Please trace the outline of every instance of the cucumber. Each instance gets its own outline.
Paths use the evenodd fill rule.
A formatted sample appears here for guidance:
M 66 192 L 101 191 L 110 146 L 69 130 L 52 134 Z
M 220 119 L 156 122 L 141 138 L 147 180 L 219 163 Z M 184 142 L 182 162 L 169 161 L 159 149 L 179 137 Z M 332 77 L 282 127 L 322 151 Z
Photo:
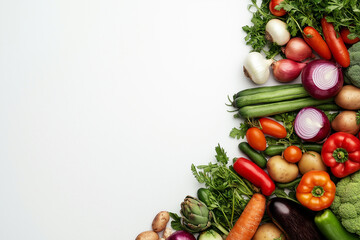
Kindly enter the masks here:
M 266 103 L 280 102 L 281 101 L 290 100 L 307 97 L 310 96 L 308 92 L 302 87 L 300 86 L 301 87 L 296 87 L 285 89 L 281 89 L 274 91 L 268 92 L 256 93 L 251 95 L 241 96 L 237 98 L 233 101 L 233 106 L 238 108 L 251 105 Z
M 273 103 L 254 105 L 242 107 L 238 110 L 239 115 L 244 118 L 252 118 L 269 116 L 277 114 L 299 110 L 305 107 L 312 106 L 316 106 L 322 104 L 333 102 L 333 98 L 326 99 L 322 100 L 315 99 L 311 97 L 306 97 L 308 98 L 303 98 L 292 100 Z
M 288 183 L 276 183 L 276 185 L 277 187 L 282 189 L 286 188 L 291 189 L 289 188 L 294 188 L 301 180 L 301 178 L 298 178 Z
M 240 150 L 250 158 L 253 162 L 259 166 L 259 167 L 264 168 L 266 167 L 267 161 L 265 157 L 261 154 L 255 150 L 246 142 L 241 142 L 238 146 Z
M 233 95 L 233 100 L 234 100 L 239 97 L 244 96 L 251 95 L 259 93 L 271 92 L 282 89 L 285 89 L 297 87 L 301 87 L 303 85 L 301 84 L 283 84 L 285 85 L 268 86 L 251 88 L 249 89 L 242 90 L 237 93 Z
M 338 111 L 342 110 L 342 108 L 334 103 L 329 103 L 325 104 L 322 104 L 315 107 L 317 108 L 324 111 Z
M 288 145 L 284 145 L 280 144 L 282 145 L 272 145 L 267 147 L 264 151 L 264 153 L 268 156 L 270 156 L 281 155 L 284 150 L 288 147 Z M 292 144 L 294 145 L 301 148 L 306 150 L 307 151 L 314 151 L 320 153 L 321 153 L 322 147 L 322 145 L 321 144 L 311 143 L 305 143 L 303 144 Z

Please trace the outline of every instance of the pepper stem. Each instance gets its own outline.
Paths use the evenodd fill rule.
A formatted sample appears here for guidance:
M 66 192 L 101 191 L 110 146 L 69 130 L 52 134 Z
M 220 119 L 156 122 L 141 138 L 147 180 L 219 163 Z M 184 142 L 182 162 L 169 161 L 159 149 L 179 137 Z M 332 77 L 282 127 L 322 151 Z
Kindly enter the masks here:
M 333 157 L 335 158 L 336 162 L 341 163 L 343 163 L 347 161 L 348 159 L 348 155 L 349 155 L 346 149 L 342 148 L 337 148 L 333 153 Z
M 315 186 L 312 191 L 313 192 L 311 192 L 314 197 L 319 197 L 323 196 L 323 195 L 325 192 L 323 188 L 324 187 L 319 186 Z

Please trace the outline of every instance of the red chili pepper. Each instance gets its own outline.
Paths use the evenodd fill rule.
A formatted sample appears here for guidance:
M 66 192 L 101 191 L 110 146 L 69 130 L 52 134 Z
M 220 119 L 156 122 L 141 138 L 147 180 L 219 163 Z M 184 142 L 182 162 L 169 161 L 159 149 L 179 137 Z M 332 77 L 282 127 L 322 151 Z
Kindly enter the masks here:
M 338 63 L 343 67 L 348 67 L 350 64 L 350 56 L 346 46 L 341 37 L 339 33 L 336 32 L 332 23 L 327 22 L 325 17 L 321 19 L 321 24 L 323 31 L 324 37 L 326 42 L 329 47 L 332 54 L 337 63 Z
M 327 139 L 323 145 L 321 154 L 324 164 L 331 168 L 333 175 L 339 178 L 345 177 L 359 170 L 360 170 L 360 140 L 353 135 L 348 133 L 342 132 L 336 132 Z
M 304 39 L 308 44 L 318 55 L 324 59 L 329 60 L 332 58 L 331 52 L 327 44 L 323 39 L 319 32 L 314 28 L 310 26 L 308 26 L 304 28 L 303 32 L 304 34 L 303 35 Z
M 248 180 L 249 181 L 257 187 L 261 189 L 262 194 L 269 196 L 272 194 L 275 189 L 275 185 L 274 183 L 267 173 L 253 162 L 245 158 L 240 157 L 236 161 L 233 166 L 234 170 L 241 176 Z
M 349 39 L 348 36 L 350 34 L 350 30 L 347 28 L 343 28 L 340 32 L 340 34 L 344 42 L 344 43 L 349 44 L 354 44 L 360 41 L 360 38 L 358 37 L 357 37 L 353 39 Z

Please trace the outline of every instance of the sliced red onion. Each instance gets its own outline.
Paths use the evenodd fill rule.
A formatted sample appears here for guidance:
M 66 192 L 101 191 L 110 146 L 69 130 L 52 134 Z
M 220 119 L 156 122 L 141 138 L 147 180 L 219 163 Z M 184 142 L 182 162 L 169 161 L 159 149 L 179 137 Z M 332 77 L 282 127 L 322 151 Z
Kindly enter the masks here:
M 294 128 L 296 133 L 299 137 L 305 141 L 312 142 L 319 142 L 325 139 L 329 135 L 331 130 L 330 123 L 326 115 L 320 110 L 316 108 L 312 107 L 306 107 L 299 111 L 296 117 L 294 124 Z
M 326 60 L 321 59 L 317 59 L 312 61 L 305 66 L 302 71 L 301 76 L 303 86 L 309 93 L 313 97 L 317 99 L 325 99 L 330 98 L 336 95 L 341 89 L 344 83 L 342 71 L 341 67 L 333 62 Z

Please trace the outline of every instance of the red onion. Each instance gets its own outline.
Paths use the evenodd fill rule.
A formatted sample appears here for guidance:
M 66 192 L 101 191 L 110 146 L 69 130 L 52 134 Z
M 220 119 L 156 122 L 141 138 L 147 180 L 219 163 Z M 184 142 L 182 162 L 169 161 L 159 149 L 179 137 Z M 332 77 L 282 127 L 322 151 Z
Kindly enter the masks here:
M 196 239 L 191 233 L 181 230 L 179 231 L 177 231 L 171 234 L 167 239 L 168 240 L 196 240 Z
M 282 59 L 280 60 L 275 62 L 272 66 L 274 78 L 278 81 L 283 83 L 288 82 L 290 82 L 296 79 L 300 74 L 302 70 L 306 65 L 306 63 L 301 63 L 288 59 Z
M 326 60 L 318 59 L 310 62 L 303 70 L 301 76 L 303 86 L 309 93 L 313 97 L 317 99 L 325 99 L 330 98 L 336 95 L 340 91 L 342 87 L 344 82 L 341 67 L 333 62 Z
M 295 38 L 290 39 L 285 48 L 284 53 L 286 56 L 286 58 L 296 61 L 300 62 L 306 60 L 304 59 L 313 58 L 314 56 L 310 47 L 302 38 L 298 37 L 293 37 Z
M 312 107 L 306 107 L 299 111 L 295 119 L 294 126 L 295 131 L 298 136 L 305 141 L 312 142 L 319 142 L 325 139 L 329 135 L 331 130 L 330 123 L 326 115 L 320 110 L 316 108 Z

